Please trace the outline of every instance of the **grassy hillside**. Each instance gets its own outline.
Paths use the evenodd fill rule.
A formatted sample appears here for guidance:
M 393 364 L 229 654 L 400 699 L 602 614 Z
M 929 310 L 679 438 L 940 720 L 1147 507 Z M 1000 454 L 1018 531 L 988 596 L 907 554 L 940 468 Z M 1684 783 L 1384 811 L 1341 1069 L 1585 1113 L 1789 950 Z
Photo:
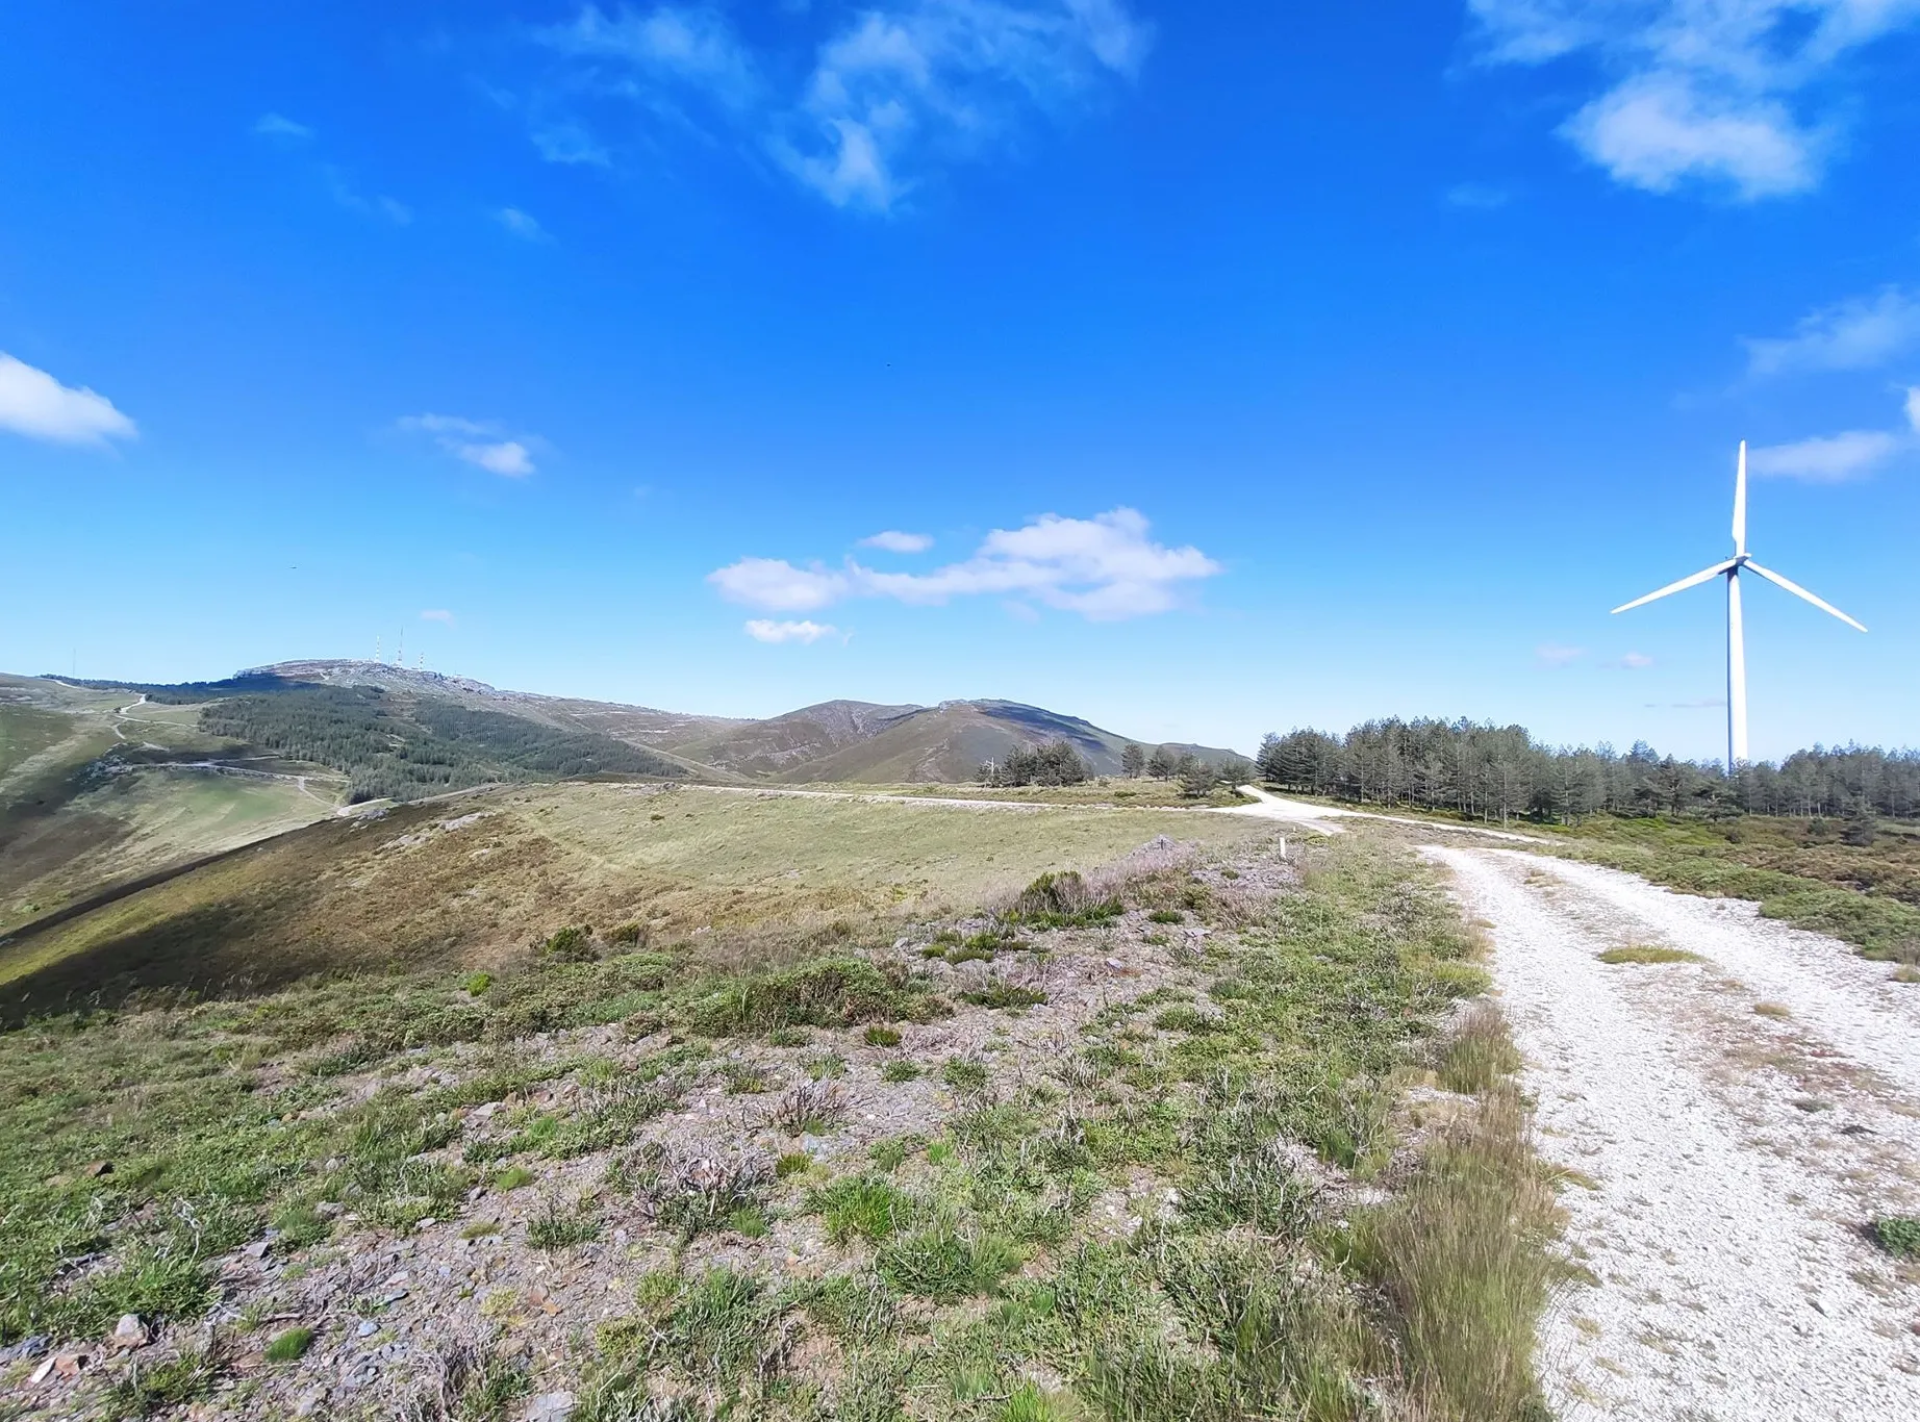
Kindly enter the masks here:
M 909 705 L 882 705 L 837 699 L 760 721 L 741 723 L 720 734 L 686 742 L 679 747 L 682 753 L 716 767 L 748 777 L 783 779 L 794 777 L 822 759 L 881 734 L 902 719 L 922 714 L 925 708 Z
M 333 811 L 345 796 L 345 781 L 316 766 L 291 765 L 254 756 L 245 745 L 201 730 L 196 706 L 155 704 L 125 690 L 81 688 L 23 678 L 0 679 L 0 910 L 0 931 L 87 898 L 103 889 L 312 821 Z
M 1576 827 L 1529 826 L 1529 831 L 1551 836 L 1571 853 L 1692 893 L 1757 900 L 1764 915 L 1857 944 L 1867 956 L 1898 962 L 1920 971 L 1920 824 L 1882 821 L 1866 835 L 1839 822 L 1756 815 L 1716 821 L 1654 817 L 1591 816 Z
M 1259 823 L 1234 817 L 1107 809 L 987 810 L 593 784 L 485 791 L 450 802 L 402 807 L 375 818 L 328 819 L 0 947 L 0 1002 L 46 1006 L 76 999 L 114 998 L 138 987 L 262 988 L 341 970 L 422 965 L 497 966 L 568 922 L 643 924 L 655 940 L 711 938 L 745 961 L 994 898 L 1051 869 L 1084 868 L 1165 833 L 1220 846 L 1259 836 Z
M 661 946 L 580 934 L 485 978 L 436 969 L 336 976 L 250 999 L 147 1003 L 0 1033 L 0 1346 L 37 1334 L 91 1355 L 79 1377 L 33 1381 L 34 1358 L 0 1355 L 6 1399 L 60 1422 L 159 1416 L 507 1419 L 532 1415 L 531 1397 L 566 1389 L 578 1422 L 714 1416 L 883 1422 L 1238 1422 L 1244 1419 L 1530 1422 L 1542 1416 L 1531 1368 L 1533 1325 L 1549 1290 L 1552 1198 L 1503 1067 L 1515 1054 L 1484 1008 L 1462 1037 L 1442 1033 L 1481 982 L 1474 938 L 1412 857 L 1347 836 L 1302 870 L 1255 841 L 1131 857 L 1084 884 L 1049 882 L 988 916 L 1008 854 L 1040 863 L 1051 838 L 1137 817 L 838 803 L 826 825 L 819 802 L 567 787 L 494 793 L 551 829 L 570 801 L 624 794 L 692 899 L 721 906 L 742 886 L 779 890 L 794 845 L 804 884 L 866 901 L 881 917 L 823 943 L 743 917 L 780 967 L 741 966 L 720 930 Z M 481 822 L 432 830 L 421 806 L 365 826 L 357 873 L 449 843 L 470 863 Z M 888 884 L 936 864 L 924 896 L 961 910 L 891 937 Z M 153 1335 L 130 1354 L 97 1343 L 129 1312 Z M 561 887 L 556 921 L 595 917 Z M 828 860 L 807 832 L 860 853 Z

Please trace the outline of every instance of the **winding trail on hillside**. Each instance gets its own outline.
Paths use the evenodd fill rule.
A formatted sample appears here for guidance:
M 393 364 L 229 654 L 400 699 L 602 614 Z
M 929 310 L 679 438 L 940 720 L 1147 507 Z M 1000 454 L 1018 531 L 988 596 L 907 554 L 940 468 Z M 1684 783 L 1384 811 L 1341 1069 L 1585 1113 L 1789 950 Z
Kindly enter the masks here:
M 1541 1372 L 1549 1402 L 1562 1422 L 1605 1418 L 1700 1422 L 1795 1422 L 1920 1417 L 1920 1285 L 1865 1239 L 1860 1226 L 1879 1215 L 1920 1213 L 1920 985 L 1894 982 L 1889 965 L 1862 959 L 1843 943 L 1760 918 L 1753 903 L 1682 896 L 1617 871 L 1509 850 L 1429 844 L 1421 852 L 1449 869 L 1466 912 L 1488 928 L 1497 988 L 1526 1061 L 1522 1083 L 1535 1101 L 1541 1153 L 1568 1172 L 1566 1250 L 1593 1278 L 1563 1293 L 1543 1325 Z M 1696 953 L 1699 962 L 1605 964 L 1597 955 L 1633 943 Z

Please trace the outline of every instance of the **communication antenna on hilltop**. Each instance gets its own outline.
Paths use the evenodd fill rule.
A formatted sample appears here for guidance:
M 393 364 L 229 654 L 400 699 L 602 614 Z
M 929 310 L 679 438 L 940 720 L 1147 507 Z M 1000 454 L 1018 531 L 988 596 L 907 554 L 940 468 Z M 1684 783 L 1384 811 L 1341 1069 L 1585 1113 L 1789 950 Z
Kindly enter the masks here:
M 1747 695 L 1742 606 L 1739 578 L 1743 569 L 1773 583 L 1862 632 L 1868 631 L 1863 625 L 1790 580 L 1752 561 L 1746 550 L 1747 449 L 1745 441 L 1740 442 L 1732 523 L 1733 557 L 1612 610 L 1617 614 L 1723 575 L 1727 582 L 1728 612 L 1728 769 L 1731 774 L 1748 760 Z
M 417 654 L 416 667 L 416 671 L 424 671 L 424 652 Z
M 376 639 L 376 654 L 374 660 L 376 664 L 380 663 L 384 660 L 383 651 L 383 645 L 381 637 L 377 634 Z
M 402 629 L 397 640 L 396 664 L 400 669 L 404 669 L 404 629 Z

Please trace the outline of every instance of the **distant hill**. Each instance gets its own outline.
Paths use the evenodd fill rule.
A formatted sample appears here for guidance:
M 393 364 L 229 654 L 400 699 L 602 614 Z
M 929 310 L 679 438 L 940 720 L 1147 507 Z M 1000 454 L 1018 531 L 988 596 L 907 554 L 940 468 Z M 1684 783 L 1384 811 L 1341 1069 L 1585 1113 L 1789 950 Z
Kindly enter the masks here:
M 455 700 L 468 707 L 503 712 L 552 726 L 594 731 L 666 756 L 685 772 L 723 781 L 779 780 L 812 783 L 957 783 L 973 779 L 984 762 L 1001 760 L 1012 749 L 1064 738 L 1073 744 L 1097 775 L 1118 775 L 1128 738 L 1073 716 L 1002 699 L 954 700 L 931 706 L 831 700 L 760 721 L 701 716 L 649 708 L 498 690 L 481 682 L 374 662 L 309 660 L 279 663 L 242 672 L 232 682 L 206 685 L 240 687 L 266 679 L 340 686 L 367 686 Z M 1239 758 L 1237 751 L 1181 743 L 1169 749 L 1215 762 Z
M 250 668 L 218 681 L 162 684 L 0 676 L 0 929 L 100 892 L 327 817 L 352 802 L 383 798 L 406 802 L 480 785 L 607 779 L 876 784 L 966 782 L 1019 747 L 1065 738 L 1099 775 L 1119 774 L 1127 739 L 1079 718 L 1005 700 L 949 701 L 933 707 L 834 700 L 757 721 L 501 690 L 476 680 L 371 661 L 308 659 Z M 1215 762 L 1234 753 L 1214 748 L 1175 746 Z
M 492 780 L 553 779 L 606 774 L 744 782 L 771 780 L 816 783 L 956 783 L 974 779 L 980 766 L 1020 748 L 1063 739 L 1074 745 L 1096 775 L 1118 775 L 1128 738 L 1070 715 L 1002 699 L 954 700 L 931 706 L 832 700 L 763 720 L 744 720 L 497 689 L 478 680 L 373 661 L 306 659 L 248 668 L 223 681 L 161 685 L 98 681 L 70 684 L 108 692 L 127 690 L 163 704 L 198 708 L 199 724 L 212 735 L 288 759 L 326 766 L 351 778 L 354 796 L 405 799 Z M 1230 750 L 1181 744 L 1170 748 L 1216 762 L 1238 757 Z

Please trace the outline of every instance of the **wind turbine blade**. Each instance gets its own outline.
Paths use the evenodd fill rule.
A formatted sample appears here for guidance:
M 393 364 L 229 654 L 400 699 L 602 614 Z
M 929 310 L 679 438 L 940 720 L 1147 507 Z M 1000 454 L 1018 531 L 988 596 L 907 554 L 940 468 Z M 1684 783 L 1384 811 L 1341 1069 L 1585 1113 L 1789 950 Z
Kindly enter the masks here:
M 1864 633 L 1868 630 L 1860 623 L 1802 587 L 1783 576 L 1749 560 L 1745 565 L 1746 568 Z
M 1739 446 L 1737 474 L 1732 529 L 1736 556 L 1746 554 L 1747 452 L 1746 442 L 1742 440 Z
M 1702 583 L 1725 573 L 1734 567 L 1736 560 L 1730 559 L 1715 565 L 1612 610 L 1615 614 L 1629 610 L 1674 593 Z

